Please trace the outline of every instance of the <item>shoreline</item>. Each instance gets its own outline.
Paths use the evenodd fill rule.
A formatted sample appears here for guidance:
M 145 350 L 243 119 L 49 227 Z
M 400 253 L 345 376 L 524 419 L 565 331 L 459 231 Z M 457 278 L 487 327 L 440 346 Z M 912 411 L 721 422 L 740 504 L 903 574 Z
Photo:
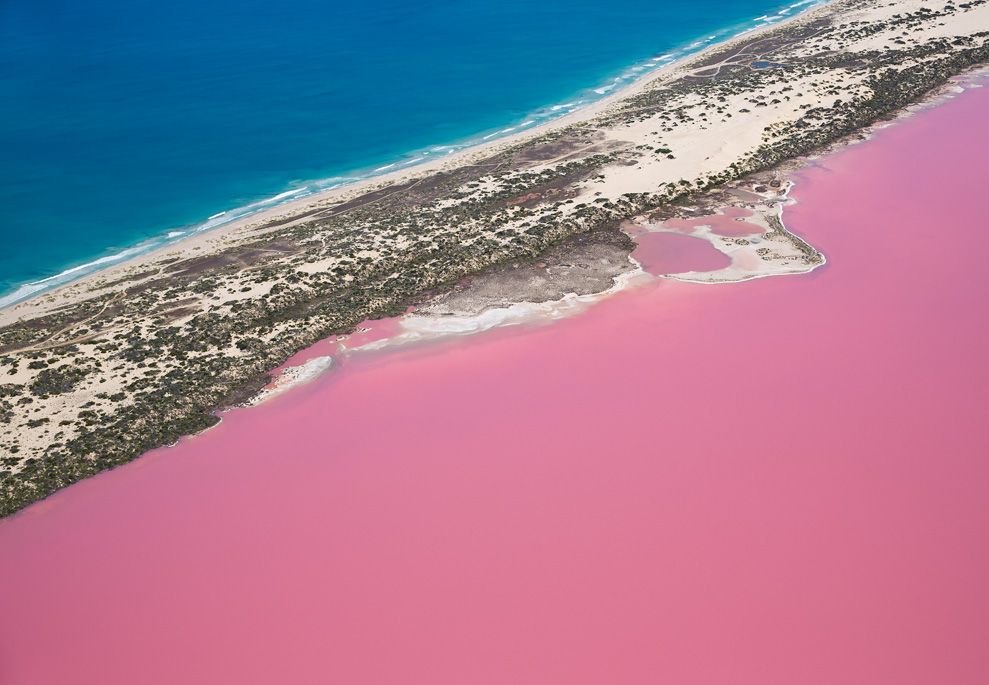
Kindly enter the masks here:
M 364 351 L 385 351 L 412 345 L 446 342 L 451 338 L 479 335 L 499 328 L 548 324 L 580 314 L 586 306 L 600 302 L 610 296 L 662 280 L 705 286 L 726 286 L 766 278 L 809 274 L 828 264 L 826 253 L 814 249 L 818 261 L 799 271 L 768 271 L 715 280 L 691 277 L 692 272 L 650 275 L 635 257 L 635 250 L 629 253 L 630 269 L 615 276 L 608 288 L 593 292 L 568 292 L 558 299 L 533 301 L 521 300 L 471 313 L 462 313 L 451 316 L 432 316 L 426 311 L 413 310 L 393 318 L 399 326 L 391 335 L 349 348 L 343 345 L 336 351 L 320 357 L 310 357 L 307 353 L 326 344 L 327 338 L 297 352 L 274 371 L 272 384 L 242 406 L 252 407 L 317 379 L 335 366 L 337 356 Z M 785 233 L 807 243 L 786 225 L 785 210 L 799 202 L 790 195 L 798 185 L 800 175 L 810 169 L 813 161 L 837 154 L 852 146 L 869 143 L 877 133 L 897 125 L 922 112 L 939 107 L 971 88 L 982 88 L 989 84 L 989 67 L 981 66 L 960 74 L 938 91 L 912 104 L 890 121 L 876 123 L 832 145 L 815 155 L 796 160 L 784 170 L 785 186 L 782 193 L 766 202 Z M 292 373 L 307 371 L 313 360 L 333 360 L 315 374 L 296 379 Z M 620 227 L 621 232 L 634 240 L 637 236 Z M 660 228 L 657 232 L 680 233 L 674 229 Z M 420 321 L 420 325 L 402 325 L 409 320 Z M 733 205 L 714 203 L 719 210 Z M 337 342 L 345 342 L 350 334 L 338 337 Z M 292 362 L 297 357 L 302 357 L 304 361 Z M 385 320 L 376 320 L 368 323 L 378 324 Z
M 272 381 L 254 397 L 241 405 L 222 409 L 223 413 L 236 409 L 255 407 L 300 387 L 314 382 L 340 366 L 351 354 L 365 352 L 385 353 L 406 351 L 410 347 L 447 343 L 456 338 L 468 338 L 504 328 L 530 327 L 549 324 L 581 314 L 589 307 L 617 294 L 652 285 L 663 280 L 702 286 L 726 286 L 772 277 L 799 276 L 811 273 L 828 264 L 827 254 L 815 249 L 815 254 L 820 259 L 803 270 L 757 272 L 718 280 L 690 277 L 694 272 L 650 274 L 636 258 L 634 249 L 628 255 L 630 268 L 612 278 L 611 285 L 598 292 L 567 292 L 556 300 L 520 300 L 470 313 L 461 313 L 451 316 L 435 316 L 426 311 L 413 310 L 389 319 L 374 320 L 366 323 L 395 329 L 390 334 L 350 347 L 345 344 L 354 333 L 321 340 L 297 352 L 272 372 Z M 989 86 L 989 66 L 980 66 L 959 74 L 937 91 L 907 107 L 891 120 L 874 124 L 833 144 L 817 154 L 794 160 L 781 173 L 786 178 L 784 190 L 774 199 L 767 199 L 766 205 L 772 208 L 769 213 L 778 221 L 784 232 L 806 242 L 786 225 L 785 210 L 799 203 L 791 194 L 798 185 L 800 176 L 812 168 L 813 162 L 837 154 L 856 145 L 869 144 L 877 133 L 900 124 L 919 114 L 943 105 L 972 88 Z M 335 351 L 320 350 L 332 341 L 339 345 Z M 720 211 L 732 204 L 711 203 Z M 635 240 L 636 235 L 620 227 L 621 232 Z M 657 232 L 680 233 L 674 229 L 660 228 Z
M 80 281 L 0 313 L 0 423 L 7 424 L 0 446 L 7 453 L 0 471 L 0 513 L 10 513 L 61 488 L 212 425 L 221 409 L 242 404 L 269 383 L 272 371 L 313 343 L 356 330 L 362 321 L 385 318 L 428 304 L 440 313 L 507 298 L 487 287 L 466 294 L 464 289 L 494 271 L 513 294 L 533 291 L 539 298 L 575 282 L 583 288 L 608 272 L 629 237 L 614 238 L 622 221 L 653 223 L 711 215 L 711 200 L 730 194 L 745 205 L 781 193 L 778 175 L 794 160 L 811 158 L 942 95 L 955 78 L 989 62 L 989 0 L 931 11 L 919 0 L 903 0 L 877 8 L 865 0 L 834 0 L 757 34 L 734 38 L 555 124 L 550 133 L 519 143 L 520 136 L 497 141 L 437 173 L 409 173 L 404 185 L 377 178 L 371 190 L 350 188 L 332 199 L 309 203 L 283 219 L 262 219 L 199 236 L 197 242 Z M 771 242 L 724 245 L 743 259 L 734 273 L 794 268 L 815 249 L 774 232 Z M 27 318 L 3 326 L 3 316 Z
M 357 195 L 414 180 L 420 176 L 463 166 L 538 136 L 591 119 L 661 78 L 675 78 L 678 71 L 708 53 L 730 46 L 733 42 L 784 26 L 828 7 L 835 0 L 799 0 L 779 8 L 773 13 L 747 20 L 741 24 L 723 28 L 660 56 L 650 58 L 623 68 L 620 73 L 625 74 L 651 62 L 656 65 L 594 99 L 564 113 L 520 130 L 528 119 L 542 111 L 569 104 L 546 105 L 536 110 L 519 123 L 511 124 L 493 133 L 473 136 L 462 141 L 438 144 L 404 153 L 402 158 L 374 169 L 362 168 L 341 175 L 307 181 L 299 188 L 285 190 L 275 195 L 215 213 L 199 224 L 169 229 L 162 235 L 151 236 L 110 255 L 103 255 L 40 279 L 14 285 L 10 292 L 0 293 L 0 327 L 11 322 L 4 314 L 20 305 L 139 265 L 144 261 L 187 248 L 197 248 L 210 238 L 222 238 L 238 231 L 260 228 L 263 222 L 282 220 L 334 201 L 345 202 Z M 449 148 L 451 153 L 427 159 L 419 157 L 411 164 L 403 158 Z M 226 221 L 209 224 L 223 216 L 273 202 L 271 206 L 251 211 Z M 339 183 L 314 192 L 305 192 L 308 188 L 340 178 Z M 737 27 L 770 18 L 774 20 L 736 31 Z M 610 87 L 586 87 L 572 97 Z M 722 40 L 714 40 L 720 32 L 726 34 Z M 668 55 L 671 60 L 660 63 Z
M 870 143 L 877 133 L 900 124 L 918 114 L 943 105 L 971 88 L 982 88 L 989 84 L 989 67 L 981 66 L 959 74 L 937 91 L 905 108 L 889 121 L 876 123 L 834 143 L 818 154 L 793 160 L 781 171 L 786 180 L 783 192 L 765 202 L 784 233 L 813 248 L 817 260 L 800 270 L 755 272 L 718 279 L 696 277 L 694 272 L 650 274 L 636 258 L 634 249 L 628 255 L 629 269 L 615 276 L 608 288 L 593 292 L 568 292 L 553 300 L 519 300 L 470 313 L 461 313 L 451 316 L 437 316 L 414 310 L 387 320 L 373 320 L 369 324 L 396 325 L 391 334 L 348 348 L 345 341 L 352 335 L 336 336 L 337 349 L 333 351 L 322 350 L 331 339 L 324 339 L 298 351 L 272 372 L 272 381 L 256 395 L 240 405 L 223 409 L 217 414 L 218 423 L 203 430 L 211 430 L 222 424 L 222 414 L 236 409 L 257 407 L 271 400 L 318 381 L 327 374 L 336 370 L 354 353 L 369 352 L 376 353 L 405 352 L 410 348 L 450 342 L 454 339 L 479 336 L 504 328 L 531 328 L 578 316 L 591 306 L 602 302 L 611 296 L 665 280 L 699 286 L 727 286 L 761 279 L 809 274 L 827 265 L 827 256 L 785 225 L 785 210 L 799 203 L 790 193 L 797 187 L 800 175 L 807 172 L 815 160 L 827 158 L 855 145 Z M 714 203 L 718 212 L 733 205 Z M 620 227 L 621 232 L 635 240 L 637 236 Z M 675 229 L 661 228 L 657 232 L 679 233 Z M 182 437 L 169 447 L 175 447 L 182 440 L 202 433 Z M 721 270 L 731 272 L 731 264 Z
M 792 227 L 834 258 L 817 276 L 712 289 L 671 282 L 609 299 L 582 315 L 535 331 L 509 330 L 384 357 L 356 355 L 326 376 L 256 408 L 229 411 L 218 428 L 76 485 L 1 522 L 4 674 L 10 682 L 121 685 L 320 683 L 457 685 L 647 683 L 769 685 L 817 683 L 982 685 L 987 682 L 989 511 L 985 504 L 984 408 L 989 401 L 989 321 L 983 314 L 989 286 L 982 274 L 983 179 L 989 174 L 989 139 L 983 135 L 989 90 L 977 88 L 820 161 L 797 188 Z

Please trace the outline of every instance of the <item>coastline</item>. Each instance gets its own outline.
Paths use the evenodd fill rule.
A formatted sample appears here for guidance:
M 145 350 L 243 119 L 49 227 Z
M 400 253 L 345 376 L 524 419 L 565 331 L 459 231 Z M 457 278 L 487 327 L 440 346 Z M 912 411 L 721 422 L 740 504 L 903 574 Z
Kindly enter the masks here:
M 984 408 L 989 399 L 987 284 L 981 266 L 982 181 L 989 172 L 989 139 L 982 136 L 989 91 L 972 90 L 940 107 L 909 117 L 800 171 L 791 226 L 834 259 L 816 275 L 714 289 L 666 281 L 615 296 L 578 317 L 531 330 L 505 329 L 472 339 L 380 357 L 358 355 L 321 380 L 256 408 L 226 412 L 221 427 L 71 488 L 0 523 L 5 620 L 0 626 L 6 677 L 18 683 L 319 683 L 636 683 L 779 685 L 822 682 L 981 685 L 989 679 L 983 646 L 988 638 L 989 509 L 985 507 Z
M 270 372 L 313 343 L 353 331 L 363 321 L 390 317 L 425 304 L 463 302 L 463 289 L 488 273 L 535 267 L 533 281 L 546 280 L 546 255 L 559 249 L 553 269 L 563 266 L 570 276 L 587 284 L 585 255 L 595 236 L 612 236 L 600 244 L 621 247 L 618 228 L 623 221 L 661 222 L 671 218 L 697 218 L 712 208 L 701 200 L 719 192 L 733 193 L 746 207 L 777 195 L 762 184 L 791 161 L 829 149 L 939 93 L 952 78 L 989 61 L 989 1 L 979 0 L 933 12 L 919 0 L 904 0 L 877 8 L 864 0 L 837 0 L 761 32 L 721 44 L 545 131 L 500 141 L 431 173 L 412 173 L 399 184 L 391 178 L 289 211 L 200 236 L 197 241 L 98 275 L 0 313 L 0 367 L 7 375 L 0 387 L 0 422 L 9 425 L 0 446 L 8 454 L 0 471 L 0 513 L 11 513 L 63 487 L 216 424 L 218 411 L 247 402 L 270 382 Z M 745 272 L 813 267 L 814 248 L 791 241 L 789 247 L 744 246 Z
M 494 133 L 480 135 L 457 142 L 438 144 L 430 149 L 452 149 L 451 153 L 410 164 L 402 158 L 375 169 L 359 169 L 337 177 L 306 182 L 303 187 L 283 191 L 273 196 L 215 213 L 202 222 L 187 228 L 177 228 L 131 245 L 112 255 L 104 255 L 44 278 L 16 285 L 12 291 L 0 294 L 0 327 L 14 320 L 4 314 L 33 300 L 124 273 L 166 255 L 186 254 L 218 239 L 259 228 L 264 222 L 281 221 L 333 202 L 345 202 L 361 194 L 404 183 L 435 172 L 463 166 L 550 132 L 594 118 L 658 80 L 673 79 L 692 62 L 741 40 L 809 18 L 816 11 L 824 10 L 833 0 L 799 0 L 777 9 L 773 14 L 754 18 L 745 23 L 773 18 L 767 22 L 731 33 L 721 40 L 707 42 L 718 34 L 732 32 L 733 26 L 718 30 L 714 35 L 674 49 L 668 55 L 678 55 L 667 63 L 659 63 L 665 55 L 628 66 L 623 71 L 627 73 L 656 60 L 657 65 L 595 99 L 565 113 L 521 130 L 522 124 L 511 124 Z M 221 217 L 271 202 L 276 203 L 225 222 Z M 321 184 L 340 178 L 340 183 L 315 192 L 307 192 L 307 187 Z M 427 153 L 424 149 L 407 153 L 405 157 Z M 397 169 L 377 173 L 391 166 Z M 580 92 L 597 90 L 589 87 Z M 553 105 L 543 109 L 565 106 Z
M 536 301 L 520 299 L 507 304 L 462 312 L 446 312 L 438 316 L 429 312 L 408 312 L 395 318 L 367 323 L 389 330 L 388 334 L 374 336 L 371 341 L 348 347 L 349 334 L 335 340 L 340 345 L 335 351 L 325 350 L 328 340 L 322 340 L 296 353 L 272 371 L 272 382 L 242 406 L 253 407 L 302 386 L 312 383 L 335 367 L 337 357 L 364 351 L 382 351 L 424 344 L 448 342 L 451 338 L 483 334 L 498 328 L 546 324 L 581 314 L 587 307 L 620 292 L 663 279 L 696 285 L 723 286 L 766 278 L 807 274 L 828 264 L 827 255 L 814 249 L 816 260 L 799 269 L 778 271 L 768 270 L 733 275 L 721 278 L 699 277 L 693 272 L 662 274 L 649 274 L 637 260 L 634 249 L 628 256 L 630 268 L 613 277 L 611 286 L 593 292 L 581 291 L 568 292 L 558 299 Z M 816 154 L 788 163 L 782 174 L 786 179 L 782 193 L 767 200 L 767 215 L 778 222 L 784 233 L 807 244 L 788 228 L 784 216 L 787 208 L 796 205 L 797 200 L 790 196 L 799 183 L 795 178 L 806 171 L 815 160 L 826 158 L 854 145 L 867 144 L 877 132 L 895 126 L 918 113 L 941 106 L 970 88 L 981 88 L 989 84 L 989 67 L 976 67 L 953 79 L 940 90 L 909 106 L 890 121 L 873 125 L 855 134 L 854 138 L 843 139 Z M 759 221 L 765 232 L 771 230 L 771 225 Z M 730 264 L 719 272 L 730 273 L 734 265 Z M 720 211 L 732 204 L 713 204 Z M 623 229 L 634 240 L 636 234 Z

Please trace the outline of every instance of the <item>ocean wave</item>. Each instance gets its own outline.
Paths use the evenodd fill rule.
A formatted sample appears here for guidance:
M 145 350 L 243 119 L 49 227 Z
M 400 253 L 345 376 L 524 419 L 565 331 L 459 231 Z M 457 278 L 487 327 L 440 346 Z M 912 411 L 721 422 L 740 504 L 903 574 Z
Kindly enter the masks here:
M 69 268 L 55 275 L 20 285 L 16 290 L 0 298 L 0 308 L 15 303 L 31 295 L 70 281 L 78 277 L 120 262 L 146 251 L 154 245 L 146 243 L 141 245 L 125 249 L 112 255 L 108 255 L 77 266 Z
M 261 201 L 259 204 L 266 204 L 278 202 L 282 200 L 302 193 L 306 189 L 302 188 L 298 188 L 280 193 L 271 197 Z

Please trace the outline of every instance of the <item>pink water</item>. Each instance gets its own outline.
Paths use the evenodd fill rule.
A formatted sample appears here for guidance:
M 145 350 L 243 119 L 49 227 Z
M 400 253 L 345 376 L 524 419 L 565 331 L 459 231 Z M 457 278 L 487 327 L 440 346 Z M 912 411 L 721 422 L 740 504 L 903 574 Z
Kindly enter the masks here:
M 764 230 L 756 224 L 742 220 L 746 217 L 751 216 L 752 212 L 743 208 L 735 207 L 726 207 L 719 213 L 686 219 L 680 218 L 670 219 L 663 223 L 667 227 L 690 231 L 699 226 L 710 226 L 712 232 L 718 235 L 729 237 L 741 237 L 761 234 Z
M 676 233 L 640 231 L 634 234 L 637 246 L 632 256 L 646 272 L 654 275 L 675 274 L 694 271 L 698 272 L 715 271 L 731 265 L 730 257 L 716 249 L 710 242 L 701 238 Z
M 0 525 L 0 680 L 4 685 L 232 683 L 462 684 L 638 683 L 771 685 L 989 683 L 989 504 L 989 464 L 984 431 L 989 382 L 984 180 L 989 174 L 989 89 L 970 92 L 820 163 L 801 176 L 786 222 L 829 255 L 828 265 L 810 274 L 711 287 L 666 281 L 607 300 L 574 318 L 529 330 L 517 328 L 400 353 L 352 359 L 324 379 L 255 409 L 230 412 L 219 428 L 72 488 Z
M 301 365 L 315 358 L 337 355 L 344 348 L 351 349 L 372 343 L 389 339 L 400 333 L 401 327 L 399 317 L 377 320 L 366 320 L 358 324 L 354 332 L 344 336 L 336 336 L 322 340 L 298 352 L 285 361 L 282 365 L 273 370 L 271 375 L 274 383 L 279 375 L 287 368 Z

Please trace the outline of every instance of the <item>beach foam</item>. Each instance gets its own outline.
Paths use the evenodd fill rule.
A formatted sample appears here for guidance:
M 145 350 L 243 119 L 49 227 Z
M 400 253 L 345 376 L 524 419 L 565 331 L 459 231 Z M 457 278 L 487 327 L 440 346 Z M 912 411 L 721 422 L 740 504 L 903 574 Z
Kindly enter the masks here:
M 79 277 L 99 270 L 108 266 L 122 262 L 132 257 L 148 251 L 154 247 L 154 243 L 147 243 L 126 249 L 114 254 L 105 256 L 83 264 L 69 268 L 55 275 L 34 282 L 23 284 L 11 293 L 0 297 L 0 307 L 10 305 L 47 290 L 69 282 Z

